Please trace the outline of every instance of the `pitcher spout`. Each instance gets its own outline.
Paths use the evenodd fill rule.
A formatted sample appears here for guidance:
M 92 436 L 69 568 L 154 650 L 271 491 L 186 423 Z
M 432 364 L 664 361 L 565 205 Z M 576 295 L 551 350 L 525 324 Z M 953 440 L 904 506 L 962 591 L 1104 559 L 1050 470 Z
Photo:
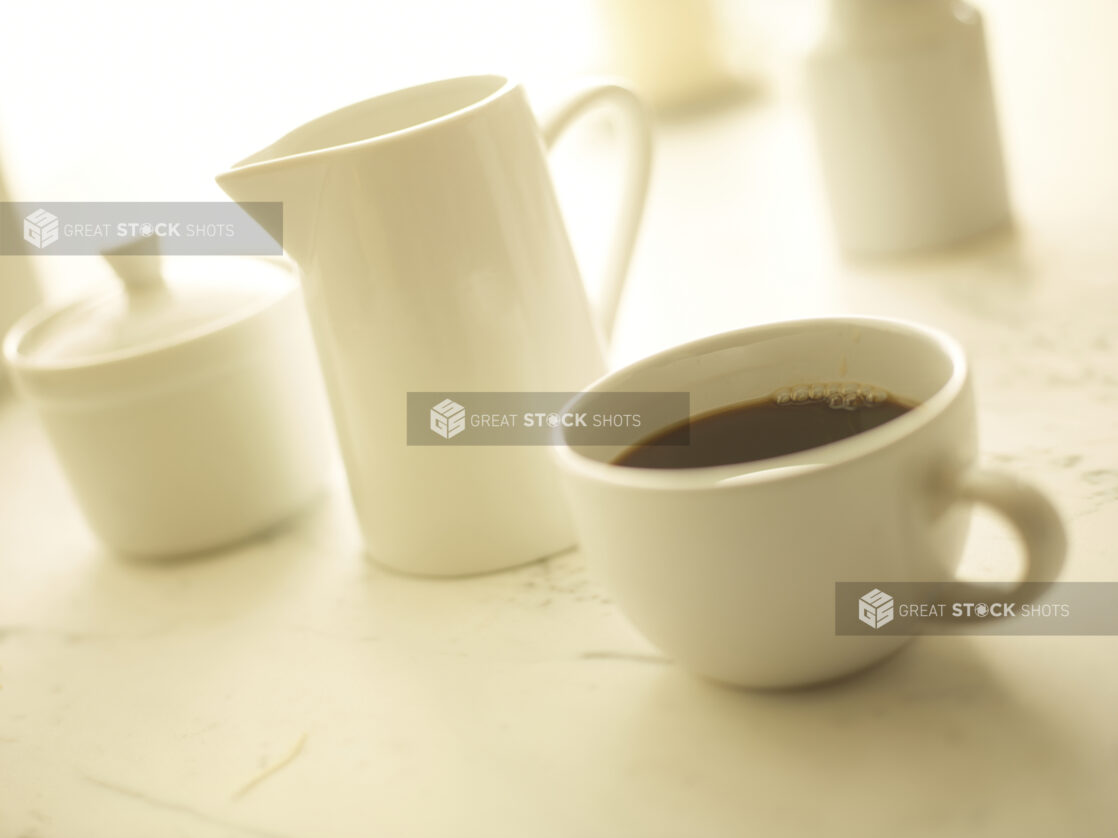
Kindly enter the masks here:
M 322 163 L 312 157 L 274 156 L 270 147 L 239 162 L 216 178 L 217 185 L 237 203 L 298 263 L 310 256 L 309 246 L 313 238 L 312 227 L 314 196 L 319 193 L 323 175 Z M 277 204 L 282 205 L 282 211 L 278 211 Z
M 217 178 L 218 185 L 260 223 L 261 216 L 274 211 L 251 206 L 263 202 L 283 202 L 282 246 L 297 263 L 309 258 L 321 202 L 331 202 L 330 187 L 342 189 L 345 177 L 333 165 L 374 153 L 380 143 L 406 134 L 430 122 L 444 121 L 478 111 L 486 102 L 514 89 L 515 85 L 500 76 L 473 76 L 437 82 L 387 94 L 345 107 L 300 126 L 264 149 L 239 162 Z M 336 176 L 332 183 L 325 183 L 331 172 Z

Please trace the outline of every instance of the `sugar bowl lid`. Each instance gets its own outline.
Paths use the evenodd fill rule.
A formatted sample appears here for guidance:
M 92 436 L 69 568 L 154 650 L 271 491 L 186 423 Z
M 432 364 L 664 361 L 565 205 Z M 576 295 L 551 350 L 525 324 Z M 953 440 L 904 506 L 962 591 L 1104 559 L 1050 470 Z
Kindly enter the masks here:
M 169 263 L 160 256 L 157 237 L 146 237 L 103 254 L 121 283 L 119 288 L 53 309 L 41 308 L 18 322 L 4 342 L 4 356 L 17 381 L 34 390 L 44 386 L 52 397 L 71 394 L 80 398 L 113 390 L 149 387 L 161 376 L 191 374 L 236 362 L 238 355 L 251 350 L 251 321 L 297 291 L 297 279 L 286 261 L 246 257 L 186 257 Z
M 193 264 L 190 277 L 180 267 L 166 276 L 155 236 L 137 240 L 103 254 L 122 284 L 122 288 L 66 307 L 28 331 L 20 346 L 21 356 L 34 365 L 65 365 L 103 361 L 134 353 L 147 352 L 203 335 L 246 316 L 291 290 L 293 280 L 263 260 L 245 259 L 233 260 L 219 256 L 205 262 L 203 271 Z

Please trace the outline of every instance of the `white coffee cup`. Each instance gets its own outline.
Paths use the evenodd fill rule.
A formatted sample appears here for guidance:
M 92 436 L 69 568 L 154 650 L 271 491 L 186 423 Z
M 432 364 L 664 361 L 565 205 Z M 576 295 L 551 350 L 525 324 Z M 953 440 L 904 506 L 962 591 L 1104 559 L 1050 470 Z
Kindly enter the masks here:
M 634 391 L 689 391 L 692 417 L 763 397 L 787 387 L 838 380 L 870 384 L 918 406 L 885 424 L 834 443 L 783 456 L 741 464 L 674 470 L 647 469 L 615 465 L 619 447 L 568 445 L 560 428 L 558 455 L 581 543 L 625 614 L 651 640 L 688 669 L 721 681 L 753 687 L 786 687 L 836 678 L 881 660 L 911 638 L 903 636 L 835 636 L 835 585 L 845 581 L 945 581 L 953 578 L 967 533 L 971 501 L 985 503 L 1017 528 L 1025 548 L 1023 582 L 1053 581 L 1061 568 L 1066 542 L 1059 516 L 1044 495 L 1014 478 L 976 467 L 976 418 L 970 375 L 963 349 L 947 335 L 915 324 L 875 318 L 821 318 L 771 324 L 710 337 L 663 352 L 598 380 L 572 403 L 573 411 L 592 404 L 595 393 Z

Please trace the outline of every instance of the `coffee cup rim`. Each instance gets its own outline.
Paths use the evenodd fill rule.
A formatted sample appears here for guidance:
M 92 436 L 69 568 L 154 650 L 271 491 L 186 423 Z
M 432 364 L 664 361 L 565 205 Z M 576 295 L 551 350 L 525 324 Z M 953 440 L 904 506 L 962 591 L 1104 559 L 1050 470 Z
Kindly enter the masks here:
M 775 321 L 724 332 L 671 347 L 606 374 L 585 388 L 567 404 L 565 410 L 573 410 L 588 394 L 610 392 L 615 384 L 634 373 L 685 358 L 705 355 L 734 345 L 743 339 L 820 326 L 847 326 L 887 330 L 919 338 L 935 346 L 951 363 L 951 373 L 941 387 L 906 413 L 880 426 L 848 438 L 802 451 L 752 462 L 676 469 L 633 468 L 593 459 L 577 451 L 566 442 L 562 428 L 554 429 L 552 439 L 559 463 L 565 470 L 603 482 L 647 489 L 713 489 L 731 486 L 758 485 L 790 479 L 810 473 L 835 468 L 897 443 L 932 421 L 952 403 L 963 390 L 970 373 L 965 352 L 957 340 L 939 329 L 905 319 L 868 316 L 821 316 Z M 815 462 L 821 449 L 827 449 L 826 462 Z

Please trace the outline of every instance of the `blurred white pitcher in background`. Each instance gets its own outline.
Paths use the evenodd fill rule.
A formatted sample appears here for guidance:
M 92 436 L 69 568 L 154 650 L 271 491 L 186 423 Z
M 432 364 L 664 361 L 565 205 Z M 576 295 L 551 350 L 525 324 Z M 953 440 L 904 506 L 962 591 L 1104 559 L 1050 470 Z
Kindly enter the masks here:
M 452 575 L 489 571 L 526 562 L 569 548 L 575 539 L 549 450 L 542 447 L 407 446 L 405 405 L 407 392 L 575 391 L 604 372 L 601 335 L 593 321 L 553 190 L 544 150 L 575 117 L 599 103 L 613 105 L 628 124 L 629 175 L 601 309 L 603 333 L 610 332 L 647 190 L 651 148 L 649 128 L 639 101 L 625 88 L 607 83 L 582 90 L 539 128 L 521 86 L 499 76 L 474 76 L 440 81 L 367 100 L 309 122 L 217 177 L 219 185 L 238 202 L 284 202 L 284 247 L 302 269 L 306 301 L 330 397 L 356 510 L 370 556 L 398 569 L 423 574 Z
M 1011 218 L 994 91 L 989 70 L 982 17 L 975 8 L 959 0 L 830 0 L 827 29 L 806 62 L 805 86 L 835 230 L 843 249 L 850 255 L 866 257 L 887 256 L 948 246 L 1009 225 Z

